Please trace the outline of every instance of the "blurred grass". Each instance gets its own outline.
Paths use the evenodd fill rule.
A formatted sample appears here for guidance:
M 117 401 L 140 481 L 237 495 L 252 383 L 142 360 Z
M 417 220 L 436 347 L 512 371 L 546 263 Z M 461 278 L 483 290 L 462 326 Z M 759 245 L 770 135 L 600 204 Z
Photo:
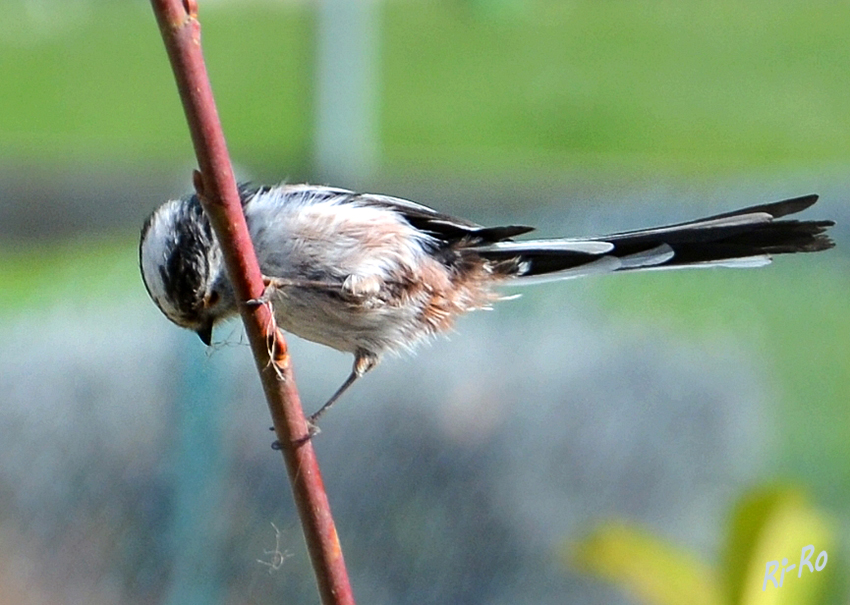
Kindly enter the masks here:
M 13 247 L 8 243 L 0 243 L 0 319 L 25 311 L 40 311 L 61 305 L 66 306 L 100 304 L 117 304 L 128 296 L 144 296 L 144 288 L 138 268 L 138 246 L 136 234 L 123 233 L 97 238 L 86 238 L 64 241 L 21 243 Z
M 510 20 L 484 22 L 463 11 L 460 4 L 430 2 L 393 5 L 388 15 L 384 138 L 390 159 L 440 161 L 439 153 L 456 153 L 475 163 L 489 158 L 522 169 L 547 161 L 566 165 L 610 163 L 666 170 L 711 171 L 829 161 L 846 157 L 849 150 L 848 76 L 845 33 L 850 22 L 850 4 L 765 1 L 697 3 L 653 0 L 640 2 L 528 2 L 529 10 Z M 404 78 L 406 69 L 418 77 Z
M 849 3 L 752 0 L 748 2 L 679 3 L 672 0 L 597 3 L 588 1 L 536 0 L 511 3 L 512 9 L 487 13 L 484 2 L 424 0 L 417 2 L 388 1 L 383 10 L 381 132 L 385 165 L 398 170 L 418 166 L 505 169 L 608 167 L 695 173 L 738 171 L 840 162 L 850 154 L 850 64 L 845 33 L 850 25 Z M 191 150 L 171 76 L 147 2 L 92 2 L 90 10 L 51 37 L 40 36 L 21 11 L 6 10 L 0 33 L 15 30 L 16 36 L 0 35 L 0 79 L 12 94 L 0 95 L 0 156 L 15 159 L 75 160 L 117 158 L 166 162 L 190 157 Z M 272 168 L 279 174 L 301 173 L 309 168 L 313 67 L 311 6 L 300 3 L 224 3 L 202 6 L 205 50 L 221 114 L 236 161 Z
M 0 159 L 46 162 L 100 162 L 118 159 L 139 162 L 183 162 L 194 156 L 172 74 L 151 9 L 148 2 L 95 2 L 87 18 L 69 30 L 33 45 L 0 43 L 0 76 L 6 89 L 21 93 L 0 95 Z M 235 162 L 268 156 L 278 165 L 302 170 L 308 158 L 310 87 L 310 14 L 303 10 L 261 10 L 257 5 L 244 8 L 204 10 L 204 48 L 219 109 Z

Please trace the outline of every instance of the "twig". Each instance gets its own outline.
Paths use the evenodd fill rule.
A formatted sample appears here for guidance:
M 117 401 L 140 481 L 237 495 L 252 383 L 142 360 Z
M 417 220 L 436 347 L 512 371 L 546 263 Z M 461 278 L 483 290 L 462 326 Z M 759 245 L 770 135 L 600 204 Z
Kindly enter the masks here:
M 194 184 L 224 253 L 225 262 L 238 299 L 244 301 L 260 298 L 264 290 L 262 277 L 241 207 L 240 199 L 205 66 L 200 43 L 200 28 L 195 0 L 151 0 L 152 5 L 175 76 L 200 168 L 195 174 Z M 341 549 L 297 390 L 286 344 L 267 305 L 242 305 L 240 309 L 286 465 L 306 542 L 316 576 L 322 604 L 354 604 Z

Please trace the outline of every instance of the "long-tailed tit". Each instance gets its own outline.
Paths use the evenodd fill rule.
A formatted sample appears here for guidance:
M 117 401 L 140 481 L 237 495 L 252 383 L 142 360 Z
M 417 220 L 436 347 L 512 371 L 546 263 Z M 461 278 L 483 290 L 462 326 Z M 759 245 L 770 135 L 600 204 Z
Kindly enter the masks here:
M 773 254 L 822 251 L 835 245 L 825 233 L 833 221 L 777 220 L 814 205 L 816 194 L 757 206 L 676 225 L 588 238 L 513 240 L 534 229 L 522 226 L 484 227 L 404 199 L 319 186 L 285 185 L 240 189 L 243 209 L 261 268 L 269 285 L 266 296 L 278 325 L 287 332 L 355 355 L 352 373 L 324 406 L 310 418 L 314 422 L 355 380 L 376 366 L 383 353 L 412 348 L 419 341 L 448 329 L 457 317 L 468 311 L 485 308 L 500 298 L 495 287 L 505 284 L 531 284 L 603 273 L 688 267 L 754 267 L 769 263 Z M 196 331 L 204 343 L 210 345 L 214 325 L 237 313 L 238 304 L 224 264 L 221 249 L 196 195 L 164 203 L 147 219 L 141 232 L 140 267 L 148 293 L 166 317 L 178 325 Z

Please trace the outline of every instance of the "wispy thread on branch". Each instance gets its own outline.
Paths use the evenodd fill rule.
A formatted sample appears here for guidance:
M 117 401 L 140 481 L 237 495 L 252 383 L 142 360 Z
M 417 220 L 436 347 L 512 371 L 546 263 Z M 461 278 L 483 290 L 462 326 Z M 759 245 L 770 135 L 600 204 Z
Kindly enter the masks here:
M 238 300 L 245 301 L 259 299 L 263 294 L 265 287 L 242 210 L 238 191 L 202 54 L 196 0 L 151 0 L 173 71 L 186 116 L 200 170 L 195 172 L 193 180 L 196 190 L 222 248 L 226 265 Z M 240 310 L 272 417 L 316 577 L 321 600 L 324 605 L 353 605 L 354 600 L 326 493 L 297 390 L 286 343 L 275 323 L 269 306 L 241 304 Z

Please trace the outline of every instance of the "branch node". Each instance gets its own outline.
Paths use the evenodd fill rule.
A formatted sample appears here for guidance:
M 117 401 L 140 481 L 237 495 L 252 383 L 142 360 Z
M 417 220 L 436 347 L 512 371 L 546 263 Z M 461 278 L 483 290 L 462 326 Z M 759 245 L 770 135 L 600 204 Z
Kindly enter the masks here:
M 269 348 L 271 361 L 275 368 L 280 378 L 284 380 L 284 372 L 289 369 L 291 361 L 285 341 L 282 334 L 276 326 L 274 332 L 268 335 Z
M 198 12 L 198 6 L 196 0 L 183 0 L 184 7 L 190 19 L 196 19 Z
M 192 179 L 194 188 L 200 199 L 201 198 L 206 198 L 205 191 L 205 187 L 202 173 L 198 170 L 194 168 L 192 175 Z

